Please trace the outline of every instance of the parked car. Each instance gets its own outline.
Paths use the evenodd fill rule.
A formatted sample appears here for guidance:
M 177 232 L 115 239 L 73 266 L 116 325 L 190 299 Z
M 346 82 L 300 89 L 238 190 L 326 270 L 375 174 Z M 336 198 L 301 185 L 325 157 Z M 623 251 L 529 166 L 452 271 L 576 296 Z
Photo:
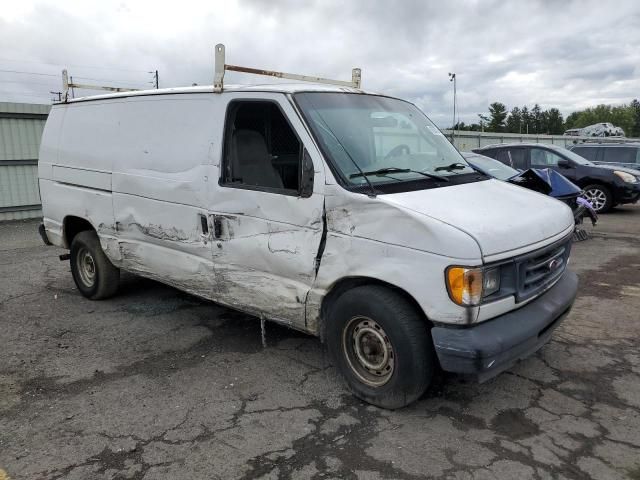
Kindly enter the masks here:
M 606 122 L 602 122 L 582 128 L 567 129 L 564 133 L 565 136 L 575 136 L 598 137 L 625 137 L 625 132 L 621 127 L 617 127 L 610 123 Z
M 607 122 L 603 122 L 591 125 L 580 129 L 580 136 L 601 137 L 624 137 L 626 132 L 620 127 L 615 126 L 611 123 Z
M 584 143 L 571 146 L 570 150 L 579 155 L 596 164 L 620 166 L 640 170 L 640 142 L 619 144 L 611 143 Z
M 538 350 L 567 315 L 577 294 L 577 276 L 568 269 L 574 220 L 569 208 L 556 200 L 489 177 L 474 170 L 426 116 L 409 102 L 348 87 L 317 84 L 222 86 L 213 86 L 130 92 L 75 99 L 53 105 L 43 133 L 38 170 L 44 217 L 43 239 L 70 251 L 71 273 L 81 295 L 98 301 L 116 294 L 121 270 L 137 273 L 224 305 L 321 337 L 352 391 L 362 400 L 387 408 L 398 408 L 414 401 L 427 389 L 436 367 L 486 380 Z
M 469 152 L 461 152 L 466 161 L 481 172 L 498 179 L 511 183 L 548 195 L 561 201 L 569 206 L 573 211 L 576 228 L 583 223 L 584 216 L 589 216 L 593 225 L 597 224 L 597 213 L 591 204 L 584 198 L 582 190 L 561 174 L 551 169 L 530 169 L 523 172 L 515 169 L 494 159 L 480 154 Z M 584 238 L 580 232 L 578 238 Z
M 560 173 L 577 185 L 582 188 L 586 197 L 598 213 L 603 213 L 620 204 L 636 203 L 640 197 L 640 171 L 627 168 L 602 165 L 598 165 L 571 151 L 555 145 L 532 143 L 505 144 L 493 145 L 473 150 L 473 152 L 488 156 L 519 170 L 525 170 L 529 168 L 550 168 Z
M 575 129 L 569 129 L 565 131 L 563 135 L 566 136 L 580 136 L 581 134 L 582 129 L 578 128 L 573 128 Z

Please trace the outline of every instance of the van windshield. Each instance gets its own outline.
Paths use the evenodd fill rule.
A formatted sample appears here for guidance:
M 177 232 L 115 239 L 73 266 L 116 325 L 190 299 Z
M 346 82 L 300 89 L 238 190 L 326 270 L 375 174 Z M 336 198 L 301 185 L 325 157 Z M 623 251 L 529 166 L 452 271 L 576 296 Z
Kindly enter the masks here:
M 309 92 L 296 94 L 295 99 L 328 160 L 332 165 L 332 169 L 346 186 L 366 186 L 369 182 L 378 188 L 385 185 L 419 181 L 424 184 L 421 188 L 444 184 L 474 181 L 485 178 L 475 171 L 429 119 L 418 108 L 407 102 L 382 96 L 342 93 Z

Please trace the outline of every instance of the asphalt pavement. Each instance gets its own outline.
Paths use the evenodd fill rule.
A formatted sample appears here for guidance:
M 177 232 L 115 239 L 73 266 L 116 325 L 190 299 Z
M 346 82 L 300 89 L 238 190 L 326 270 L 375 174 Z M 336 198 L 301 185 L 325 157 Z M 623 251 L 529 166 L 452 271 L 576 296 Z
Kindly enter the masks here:
M 120 295 L 99 303 L 82 298 L 72 282 L 68 262 L 58 261 L 63 250 L 41 244 L 34 221 L 0 223 L 0 479 L 289 479 L 416 479 L 420 478 L 475 479 L 640 479 L 640 206 L 626 206 L 602 217 L 590 240 L 574 244 L 570 267 L 580 275 L 579 297 L 569 317 L 539 353 L 481 386 L 452 375 L 440 375 L 422 400 L 400 411 L 386 411 L 360 402 L 349 393 L 316 339 L 267 322 L 266 349 L 262 346 L 259 320 L 196 298 L 150 280 L 124 274 Z

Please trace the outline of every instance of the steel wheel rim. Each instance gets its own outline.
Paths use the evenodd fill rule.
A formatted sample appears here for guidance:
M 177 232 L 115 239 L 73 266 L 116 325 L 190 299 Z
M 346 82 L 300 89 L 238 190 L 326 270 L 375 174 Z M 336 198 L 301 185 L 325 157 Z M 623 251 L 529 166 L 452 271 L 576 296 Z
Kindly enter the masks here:
M 585 195 L 590 202 L 593 206 L 595 210 L 601 210 L 605 206 L 606 202 L 606 197 L 605 192 L 601 190 L 596 188 L 585 190 Z
M 78 273 L 83 284 L 88 287 L 92 287 L 94 285 L 96 277 L 96 267 L 94 258 L 86 248 L 80 248 L 76 256 Z
M 358 316 L 351 319 L 343 330 L 343 351 L 351 369 L 362 382 L 370 386 L 378 387 L 387 383 L 395 371 L 395 357 L 392 345 L 386 333 L 378 323 L 367 317 Z

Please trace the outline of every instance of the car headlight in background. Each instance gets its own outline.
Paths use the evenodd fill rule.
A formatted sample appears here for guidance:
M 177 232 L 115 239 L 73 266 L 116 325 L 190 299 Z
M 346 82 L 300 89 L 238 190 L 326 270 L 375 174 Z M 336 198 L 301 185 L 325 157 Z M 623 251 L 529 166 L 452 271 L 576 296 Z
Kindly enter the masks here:
M 446 274 L 447 289 L 452 300 L 456 303 L 462 306 L 475 306 L 480 304 L 483 298 L 488 296 L 496 292 L 500 289 L 500 267 L 488 268 L 471 268 L 454 266 L 447 269 Z
M 621 171 L 614 171 L 613 173 L 626 183 L 637 183 L 638 179 L 633 175 L 629 173 Z

